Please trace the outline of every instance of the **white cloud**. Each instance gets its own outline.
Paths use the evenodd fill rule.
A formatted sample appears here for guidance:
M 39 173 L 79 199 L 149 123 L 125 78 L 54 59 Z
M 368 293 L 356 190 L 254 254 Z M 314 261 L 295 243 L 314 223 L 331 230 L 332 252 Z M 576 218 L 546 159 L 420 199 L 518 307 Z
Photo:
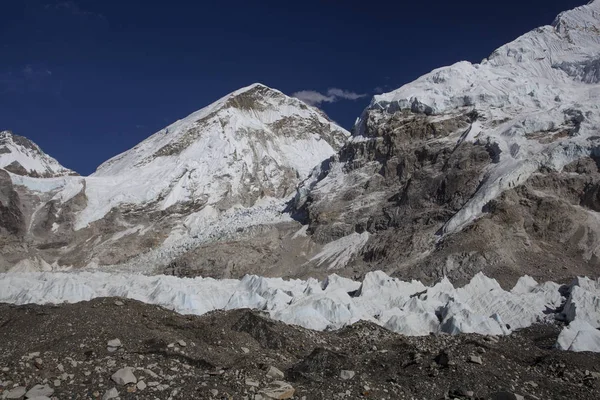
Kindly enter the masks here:
M 69 0 L 67 1 L 60 1 L 56 3 L 52 4 L 47 4 L 44 9 L 50 10 L 54 10 L 67 12 L 73 15 L 81 17 L 93 17 L 101 19 L 105 19 L 104 15 L 86 10 L 82 8 L 74 1 Z
M 304 90 L 293 93 L 292 96 L 301 100 L 310 105 L 317 106 L 323 103 L 332 103 L 341 99 L 350 100 L 355 100 L 368 96 L 365 94 L 361 94 L 337 88 L 329 88 L 326 93 L 322 93 L 311 90 Z
M 334 88 L 330 88 L 327 93 L 329 96 L 333 96 L 337 98 L 345 99 L 350 100 L 356 100 L 362 98 L 366 96 L 366 94 L 359 94 L 354 92 L 348 91 L 342 89 Z
M 51 81 L 52 72 L 48 69 L 42 66 L 28 64 L 19 69 L 0 70 L 0 94 L 9 93 L 21 93 L 47 91 L 52 85 L 52 79 Z

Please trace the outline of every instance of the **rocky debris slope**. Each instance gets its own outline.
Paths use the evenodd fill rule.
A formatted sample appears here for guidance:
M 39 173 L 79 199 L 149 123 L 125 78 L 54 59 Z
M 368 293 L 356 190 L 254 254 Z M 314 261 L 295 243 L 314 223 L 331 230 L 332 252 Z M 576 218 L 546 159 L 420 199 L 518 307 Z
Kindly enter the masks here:
M 248 275 L 241 280 L 216 280 L 209 278 L 184 279 L 166 276 L 123 275 L 100 273 L 18 273 L 0 274 L 0 302 L 23 304 L 35 303 L 39 304 L 87 301 L 99 297 L 122 296 L 173 309 L 179 313 L 201 315 L 212 311 L 250 308 L 264 311 L 274 319 L 316 330 L 340 329 L 361 320 L 368 321 L 405 335 L 416 336 L 443 333 L 451 334 L 470 333 L 493 335 L 505 335 L 540 322 L 563 321 L 569 324 L 562 332 L 557 343 L 558 348 L 574 351 L 600 351 L 600 281 L 579 278 L 566 287 L 550 282 L 539 284 L 530 277 L 523 277 L 511 291 L 504 291 L 496 281 L 479 274 L 462 288 L 455 288 L 447 278 L 428 288 L 418 281 L 403 282 L 378 271 L 369 273 L 361 283 L 334 275 L 321 282 L 314 279 L 285 281 L 280 278 L 266 278 Z
M 16 135 L 9 131 L 0 131 L 0 167 L 15 174 L 34 177 L 52 177 L 70 175 L 76 175 L 76 173 L 60 165 L 58 161 L 44 153 L 35 143 L 24 137 Z
M 445 275 L 465 281 L 481 270 L 511 286 L 523 274 L 541 276 L 550 273 L 557 280 L 576 274 L 598 275 L 598 211 L 594 206 L 598 175 L 600 109 L 597 101 L 600 91 L 595 66 L 600 53 L 600 32 L 597 28 L 600 2 L 596 1 L 561 14 L 552 25 L 536 29 L 497 50 L 479 64 L 464 62 L 438 69 L 392 92 L 376 96 L 357 123 L 353 137 L 336 156 L 323 163 L 301 187 L 291 207 L 298 219 L 309 225 L 308 231 L 318 242 L 325 243 L 357 233 L 369 232 L 370 238 L 349 267 L 358 276 L 375 266 L 400 276 L 434 280 Z
M 390 399 L 595 399 L 600 388 L 600 361 L 597 354 L 563 352 L 551 349 L 560 328 L 553 325 L 537 325 L 505 337 L 484 337 L 477 335 L 433 335 L 422 337 L 404 337 L 370 323 L 361 322 L 336 332 L 315 332 L 273 321 L 255 312 L 244 310 L 211 313 L 201 317 L 179 315 L 159 307 L 119 298 L 105 298 L 71 305 L 45 306 L 32 305 L 20 306 L 0 305 L 0 398 L 33 398 L 32 390 L 49 398 L 92 399 L 176 398 L 317 399 L 344 399 L 367 398 Z
M 22 261 L 18 269 L 79 268 L 89 265 L 113 265 L 127 263 L 123 268 L 131 268 L 143 264 L 144 269 L 164 268 L 190 251 L 202 244 L 218 242 L 225 236 L 235 236 L 236 231 L 257 225 L 293 222 L 290 217 L 281 217 L 284 204 L 294 194 L 297 184 L 308 176 L 312 168 L 335 153 L 347 139 L 349 133 L 332 122 L 322 112 L 280 92 L 260 84 L 254 84 L 231 94 L 156 133 L 132 149 L 106 162 L 91 177 L 40 178 L 11 174 L 14 214 L 22 214 L 22 247 L 3 249 L 5 261 L 0 268 L 7 269 Z M 14 230 L 15 218 L 7 218 L 6 225 Z M 136 256 L 152 250 L 152 254 L 133 260 Z

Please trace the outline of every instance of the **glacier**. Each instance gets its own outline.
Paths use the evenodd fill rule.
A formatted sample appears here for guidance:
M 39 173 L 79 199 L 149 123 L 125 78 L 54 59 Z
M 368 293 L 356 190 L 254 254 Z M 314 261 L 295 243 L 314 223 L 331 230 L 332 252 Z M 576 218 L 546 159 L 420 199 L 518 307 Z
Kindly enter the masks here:
M 264 311 L 273 319 L 315 330 L 335 330 L 362 320 L 375 323 L 401 334 L 415 336 L 434 334 L 449 334 L 472 333 L 487 335 L 505 335 L 536 323 L 550 322 L 557 318 L 563 319 L 568 323 L 559 336 L 555 347 L 563 350 L 600 352 L 600 280 L 578 278 L 566 287 L 552 282 L 538 283 L 531 277 L 522 277 L 511 291 L 506 291 L 494 280 L 479 273 L 465 286 L 457 288 L 446 278 L 429 287 L 417 281 L 405 282 L 378 271 L 367 273 L 361 283 L 333 274 L 323 280 L 289 280 L 248 275 L 241 279 L 183 278 L 161 275 L 122 274 L 88 270 L 75 272 L 16 272 L 0 274 L 0 302 L 16 304 L 55 304 L 85 301 L 100 297 L 121 297 L 161 306 L 183 314 L 201 315 L 216 310 L 228 310 L 246 308 Z

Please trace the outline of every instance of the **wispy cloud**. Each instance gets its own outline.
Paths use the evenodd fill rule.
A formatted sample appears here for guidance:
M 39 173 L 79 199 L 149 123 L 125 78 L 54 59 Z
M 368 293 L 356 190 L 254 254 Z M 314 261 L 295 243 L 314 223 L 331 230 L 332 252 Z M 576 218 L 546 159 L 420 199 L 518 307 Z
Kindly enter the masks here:
M 67 12 L 75 16 L 82 17 L 89 17 L 101 19 L 106 19 L 106 17 L 102 14 L 83 9 L 75 1 L 67 0 L 45 5 L 45 10 L 54 10 L 58 11 Z
M 0 71 L 0 93 L 22 93 L 43 91 L 49 87 L 52 73 L 48 68 L 36 65 L 28 64 L 19 69 L 12 69 Z
M 306 103 L 314 106 L 318 106 L 323 103 L 332 103 L 341 100 L 356 100 L 367 96 L 367 94 L 361 94 L 346 90 L 337 88 L 329 88 L 326 93 L 310 90 L 304 90 L 293 93 L 292 96 L 298 98 Z

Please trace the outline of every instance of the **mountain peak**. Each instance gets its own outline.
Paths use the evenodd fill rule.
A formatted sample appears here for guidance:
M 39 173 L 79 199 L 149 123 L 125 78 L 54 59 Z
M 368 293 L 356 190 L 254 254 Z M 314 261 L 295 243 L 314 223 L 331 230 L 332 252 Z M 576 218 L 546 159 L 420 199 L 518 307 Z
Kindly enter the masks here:
M 25 137 L 17 135 L 7 129 L 0 133 L 0 167 L 15 174 L 36 177 L 52 177 L 70 175 L 77 175 L 74 172 L 62 166 L 53 158 L 44 153 L 38 145 Z
M 117 197 L 128 203 L 156 203 L 160 210 L 183 205 L 198 208 L 207 204 L 224 210 L 236 205 L 251 206 L 263 198 L 286 198 L 294 194 L 297 183 L 308 177 L 313 168 L 333 155 L 347 140 L 349 133 L 335 124 L 319 111 L 275 89 L 256 83 L 231 93 L 159 131 L 130 150 L 102 164 L 92 176 L 93 180 L 107 179 L 119 195 L 111 199 L 94 198 L 94 184 L 88 181 L 88 198 L 104 205 L 103 212 L 110 210 Z M 85 211 L 80 221 L 81 228 L 103 215 L 87 215 Z

